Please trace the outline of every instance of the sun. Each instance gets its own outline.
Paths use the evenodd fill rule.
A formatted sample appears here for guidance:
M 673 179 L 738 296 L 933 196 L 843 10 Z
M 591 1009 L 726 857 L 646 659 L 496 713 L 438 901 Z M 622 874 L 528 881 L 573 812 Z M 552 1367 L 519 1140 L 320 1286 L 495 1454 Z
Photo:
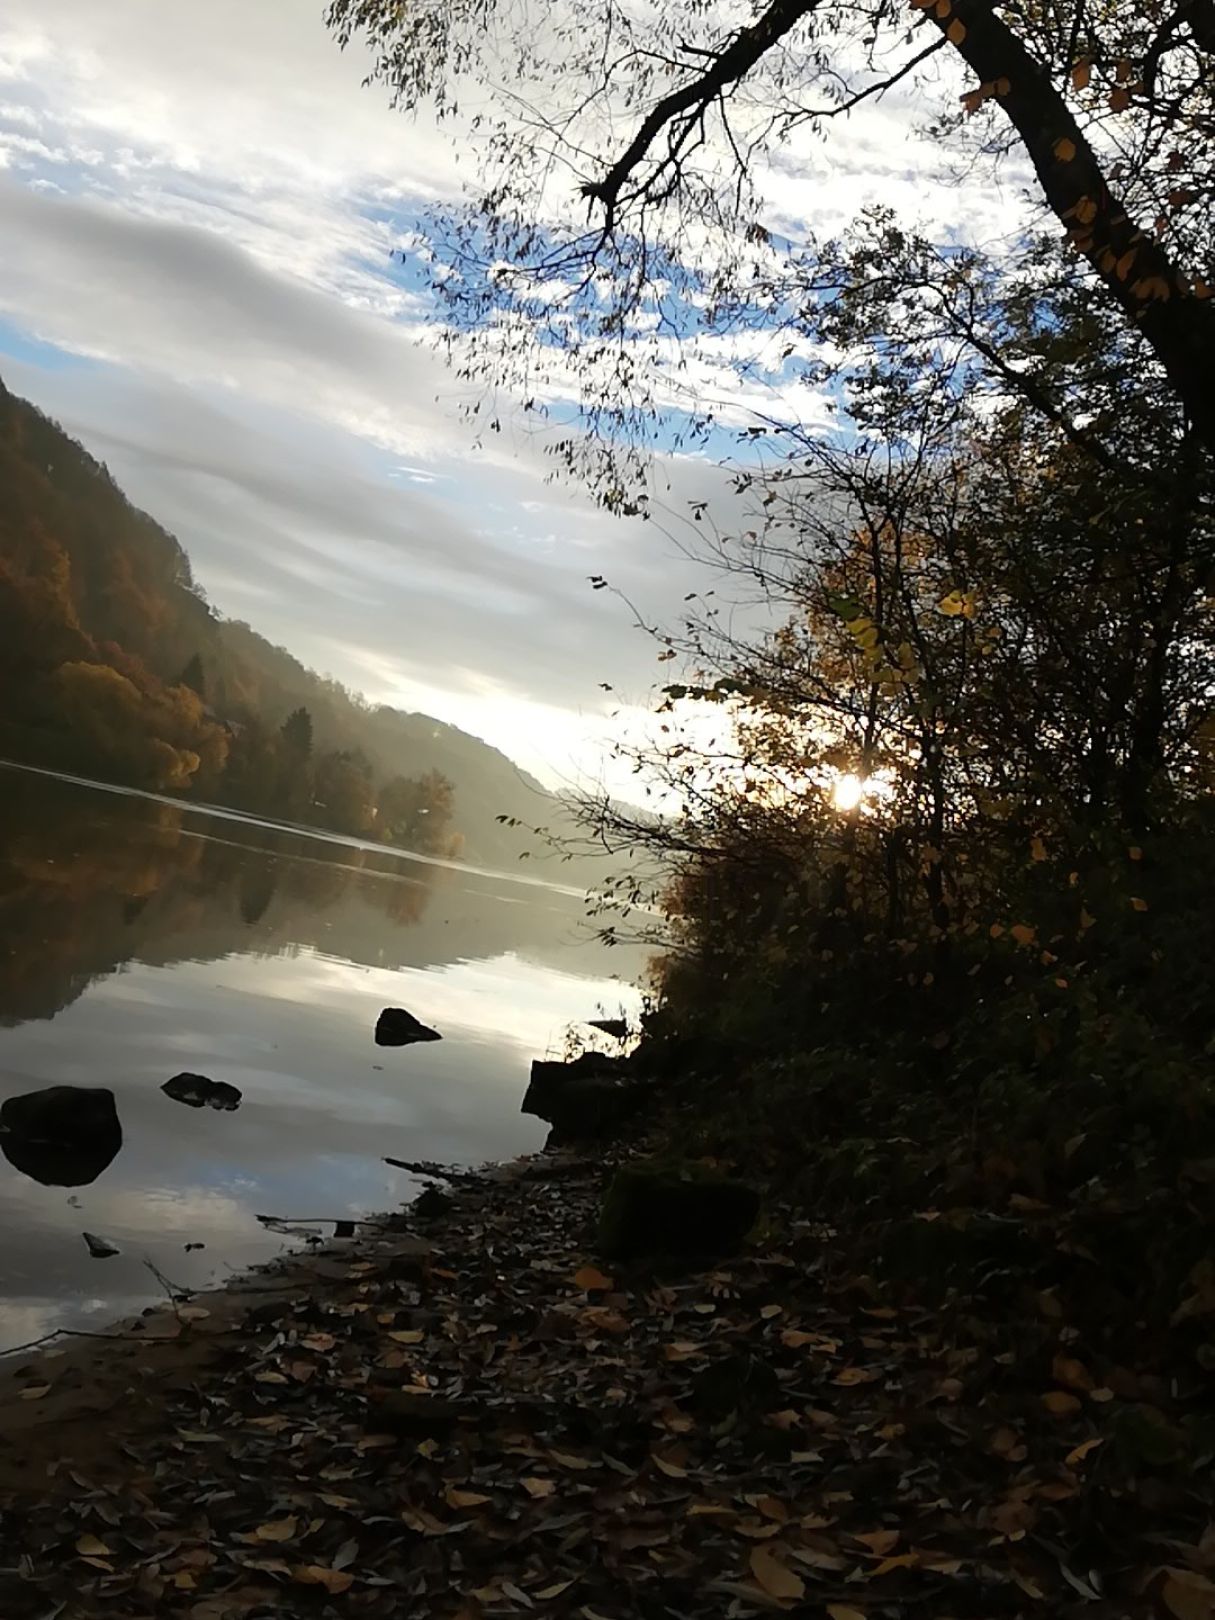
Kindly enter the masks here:
M 869 783 L 851 772 L 836 777 L 831 786 L 832 801 L 836 809 L 845 812 L 852 811 L 859 806 L 869 790 Z

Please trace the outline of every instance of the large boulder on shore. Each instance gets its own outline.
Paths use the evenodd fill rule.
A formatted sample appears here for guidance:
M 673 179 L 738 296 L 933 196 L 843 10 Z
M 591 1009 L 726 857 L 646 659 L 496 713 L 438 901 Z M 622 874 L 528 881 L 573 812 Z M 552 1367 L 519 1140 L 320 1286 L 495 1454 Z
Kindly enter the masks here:
M 56 1086 L 8 1098 L 0 1106 L 0 1152 L 18 1170 L 44 1185 L 75 1186 L 90 1184 L 108 1167 L 122 1146 L 122 1132 L 113 1094 L 109 1089 Z
M 720 1257 L 736 1251 L 754 1225 L 761 1205 L 758 1192 L 745 1183 L 697 1165 L 674 1166 L 656 1161 L 644 1161 L 619 1168 L 604 1197 L 599 1224 L 599 1248 L 609 1257 L 626 1260 L 646 1255 L 671 1255 L 683 1257 Z
M 183 1072 L 174 1076 L 161 1087 L 162 1092 L 174 1100 L 195 1108 L 209 1107 L 221 1111 L 233 1111 L 238 1108 L 242 1100 L 242 1093 L 238 1088 L 227 1082 L 211 1080 L 207 1077 L 188 1072 Z
M 628 1060 L 589 1051 L 568 1062 L 537 1060 L 532 1063 L 529 1085 L 520 1111 L 551 1124 L 556 1138 L 561 1141 L 593 1140 L 613 1133 L 641 1108 L 650 1088 L 631 1073 Z
M 405 1009 L 390 1007 L 382 1010 L 377 1023 L 375 1033 L 376 1044 L 382 1046 L 400 1046 L 422 1042 L 439 1041 L 442 1037 L 438 1032 L 423 1024 Z

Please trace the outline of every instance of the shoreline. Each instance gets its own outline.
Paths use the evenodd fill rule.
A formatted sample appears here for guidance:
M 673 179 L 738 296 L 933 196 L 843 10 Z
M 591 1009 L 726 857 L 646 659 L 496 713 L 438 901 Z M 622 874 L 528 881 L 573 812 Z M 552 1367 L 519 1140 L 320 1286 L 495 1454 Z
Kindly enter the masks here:
M 1162 1579 L 1174 1596 L 1187 1579 L 1206 1596 L 1209 1531 L 1194 1477 L 1161 1449 L 1181 1436 L 1161 1379 L 1118 1364 L 1116 1347 L 1068 1327 L 1053 1296 L 1035 1313 L 1011 1290 L 938 1296 L 852 1268 L 844 1234 L 769 1202 L 762 1230 L 740 1250 L 718 1258 L 606 1260 L 596 1244 L 607 1176 L 644 1144 L 614 1140 L 590 1152 L 542 1152 L 486 1167 L 393 1228 L 283 1257 L 110 1343 L 80 1340 L 0 1375 L 0 1611 L 5 1620 L 270 1620 L 401 1620 L 666 1620 L 672 1614 L 734 1620 L 785 1612 L 844 1620 L 1044 1614 L 1075 1620 L 1148 1620 Z M 1160 1564 L 1160 1536 L 1168 1531 L 1174 1564 Z
M 396 1163 L 428 1184 L 396 1209 L 348 1218 L 356 1229 L 352 1235 L 294 1247 L 237 1272 L 217 1286 L 181 1293 L 93 1331 L 67 1327 L 52 1330 L 37 1341 L 0 1352 L 0 1491 L 26 1488 L 29 1469 L 50 1458 L 59 1430 L 107 1415 L 132 1395 L 147 1396 L 129 1385 L 132 1366 L 156 1379 L 187 1372 L 205 1375 L 227 1342 L 257 1327 L 257 1317 L 290 1292 L 312 1292 L 319 1298 L 343 1276 L 345 1265 L 427 1257 L 432 1248 L 424 1233 L 429 1223 L 410 1211 L 439 1180 L 451 1184 L 442 1196 L 457 1199 L 461 1191 L 490 1182 L 507 1182 L 532 1174 L 537 1163 L 560 1166 L 567 1161 L 542 1149 L 469 1169 Z M 33 1398 L 26 1392 L 45 1388 L 47 1393 Z M 143 1350 L 152 1358 L 141 1366 Z

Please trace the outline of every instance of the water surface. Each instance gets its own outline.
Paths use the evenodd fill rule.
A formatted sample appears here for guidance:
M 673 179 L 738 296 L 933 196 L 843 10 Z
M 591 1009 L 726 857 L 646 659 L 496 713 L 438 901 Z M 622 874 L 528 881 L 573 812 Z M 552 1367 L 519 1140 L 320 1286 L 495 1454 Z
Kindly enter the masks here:
M 470 1164 L 539 1147 L 546 1128 L 518 1112 L 531 1058 L 562 1051 L 571 1023 L 635 1007 L 641 956 L 595 942 L 577 890 L 428 860 L 25 771 L 0 767 L 0 1099 L 54 1085 L 106 1086 L 115 1093 L 124 1139 L 120 1152 L 91 1184 L 47 1186 L 0 1158 L 0 1350 L 64 1325 L 97 1327 L 158 1297 L 149 1262 L 178 1285 L 204 1287 L 284 1246 L 256 1217 L 343 1217 L 397 1204 L 417 1189 L 411 1176 L 382 1164 L 383 1155 Z M 244 1094 L 236 1113 L 189 1108 L 163 1095 L 161 1084 L 183 1069 L 232 1083 Z M 381 1050 L 372 1036 L 382 1006 L 403 1005 L 443 1034 L 442 1042 Z M 119 1246 L 119 1256 L 93 1260 L 80 1234 L 87 1229 Z

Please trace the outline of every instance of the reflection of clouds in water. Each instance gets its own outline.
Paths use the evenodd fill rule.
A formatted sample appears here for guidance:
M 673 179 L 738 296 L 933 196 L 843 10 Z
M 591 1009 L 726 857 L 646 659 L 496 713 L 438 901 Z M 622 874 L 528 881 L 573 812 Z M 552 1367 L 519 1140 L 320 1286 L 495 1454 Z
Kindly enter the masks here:
M 569 1024 L 580 1024 L 602 1012 L 635 1014 L 642 1004 L 639 990 L 621 982 L 540 968 L 509 953 L 487 960 L 459 962 L 432 969 L 359 967 L 309 950 L 286 957 L 263 958 L 233 957 L 213 963 L 184 963 L 168 969 L 131 966 L 124 974 L 93 988 L 92 999 L 147 1009 L 177 1007 L 185 979 L 215 997 L 250 998 L 265 1012 L 267 1003 L 287 1003 L 300 1026 L 349 1014 L 348 1032 L 356 1041 L 368 1040 L 380 1007 L 401 1004 L 438 1028 L 448 1042 L 455 1037 L 536 1057 L 560 1047 Z M 405 1072 L 428 1072 L 436 1062 L 447 1063 L 447 1054 L 439 1049 L 390 1060 L 408 1066 Z M 222 1075 L 243 1087 L 278 1071 L 246 1061 Z M 157 1043 L 185 1056 L 197 1051 L 196 1032 L 169 1032 Z M 274 1022 L 276 1045 L 291 1050 L 292 1027 Z M 291 1087 L 303 1094 L 315 1087 L 303 1075 Z M 331 1076 L 318 1082 L 328 1095 Z M 465 1077 L 471 1084 L 483 1077 L 471 1072 Z
M 637 1007 L 638 994 L 609 975 L 642 971 L 639 955 L 607 952 L 589 940 L 580 907 L 544 889 L 444 877 L 422 893 L 429 905 L 401 918 L 384 897 L 418 888 L 375 872 L 337 872 L 333 890 L 310 880 L 331 875 L 323 862 L 290 863 L 291 839 L 271 840 L 272 850 L 209 847 L 203 865 L 163 862 L 152 901 L 132 914 L 127 903 L 132 854 L 146 855 L 151 835 L 140 814 L 115 821 L 110 800 L 96 824 L 37 809 L 9 804 L 16 842 L 45 827 L 55 868 L 72 872 L 70 891 L 51 905 L 44 885 L 29 889 L 22 978 L 8 984 L 4 1009 L 14 1022 L 0 1029 L 0 1097 L 65 1083 L 114 1091 L 125 1143 L 113 1163 L 69 1204 L 64 1189 L 40 1185 L 0 1160 L 0 1345 L 22 1342 L 57 1325 L 101 1325 L 163 1296 L 145 1260 L 181 1286 L 203 1288 L 290 1245 L 258 1224 L 255 1214 L 347 1216 L 393 1206 L 417 1191 L 413 1178 L 383 1166 L 382 1155 L 472 1164 L 538 1148 L 546 1130 L 519 1111 L 531 1058 L 560 1051 L 570 1025 Z M 245 1094 L 235 1113 L 187 1109 L 162 1094 L 162 1083 L 182 1069 L 233 1083 Z M 374 1046 L 375 1019 L 384 1005 L 403 1005 L 443 1033 L 442 1042 L 395 1051 Z M 278 881 L 250 924 L 245 883 L 269 873 Z M 121 1254 L 92 1260 L 80 1235 L 85 1229 L 115 1240 Z

